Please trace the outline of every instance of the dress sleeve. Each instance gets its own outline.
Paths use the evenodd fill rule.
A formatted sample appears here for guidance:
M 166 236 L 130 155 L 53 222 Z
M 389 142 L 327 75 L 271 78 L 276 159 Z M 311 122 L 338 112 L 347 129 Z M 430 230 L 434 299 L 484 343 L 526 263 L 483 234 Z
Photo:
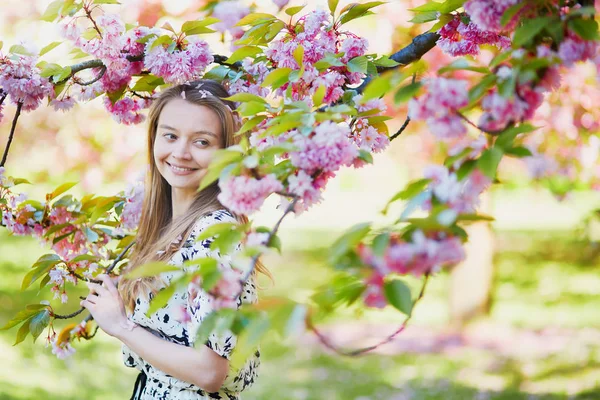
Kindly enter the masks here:
M 187 248 L 185 259 L 191 259 L 205 257 L 211 257 L 217 259 L 221 265 L 231 268 L 231 255 L 221 255 L 219 251 L 209 249 L 213 238 L 196 241 L 196 237 L 206 228 L 214 224 L 225 222 L 236 222 L 235 218 L 227 211 L 220 211 L 204 217 L 194 226 L 190 235 L 193 244 Z M 193 298 L 188 297 L 187 306 L 187 310 L 189 317 L 188 332 L 192 344 L 195 340 L 199 328 L 206 316 L 210 314 L 214 309 L 210 296 L 204 291 L 200 290 Z M 226 330 L 218 334 L 213 332 L 209 337 L 205 344 L 222 357 L 229 359 L 230 355 L 236 344 L 236 337 L 231 331 Z M 236 300 L 238 308 L 243 303 L 252 303 L 256 302 L 256 289 L 253 280 L 251 279 L 246 282 L 242 296 Z M 240 250 L 241 244 L 238 244 L 234 253 Z

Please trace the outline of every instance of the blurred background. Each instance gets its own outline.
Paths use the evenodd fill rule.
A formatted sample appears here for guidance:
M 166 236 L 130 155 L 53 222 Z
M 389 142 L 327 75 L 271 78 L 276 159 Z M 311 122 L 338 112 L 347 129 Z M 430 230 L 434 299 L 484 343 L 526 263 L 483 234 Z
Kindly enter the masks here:
M 598 193 L 577 185 L 568 195 L 554 196 L 545 185 L 531 181 L 525 163 L 519 160 L 502 164 L 499 184 L 482 198 L 482 212 L 495 216 L 495 222 L 470 226 L 469 258 L 464 264 L 434 276 L 407 330 L 391 343 L 359 358 L 345 358 L 330 353 L 308 332 L 284 340 L 268 337 L 262 344 L 263 357 L 259 380 L 241 396 L 246 400 L 259 399 L 397 400 L 420 399 L 600 399 L 600 249 L 598 229 L 588 217 L 600 203 Z M 410 180 L 419 177 L 425 164 L 440 161 L 440 151 L 425 127 L 413 123 L 372 165 L 356 170 L 345 169 L 330 183 L 323 202 L 302 215 L 288 218 L 281 227 L 283 253 L 267 255 L 264 261 L 274 275 L 274 285 L 265 279 L 263 295 L 284 296 L 303 302 L 333 273 L 326 263 L 327 248 L 343 230 L 359 222 L 372 221 L 379 225 L 394 220 L 403 207 L 398 203 L 385 217 L 380 213 L 389 199 Z M 79 196 L 92 192 L 108 196 L 122 190 L 144 170 L 145 125 L 126 127 L 114 122 L 97 100 L 61 114 L 43 107 L 21 117 L 7 165 L 7 174 L 28 179 L 36 185 L 20 189 L 37 199 L 62 182 L 79 181 L 72 193 Z M 69 360 L 58 360 L 44 344 L 44 333 L 35 344 L 29 339 L 13 348 L 16 329 L 0 332 L 0 399 L 129 399 L 137 372 L 122 365 L 119 342 L 101 332 L 90 342 L 74 343 L 77 352 Z M 52 297 L 48 290 L 38 293 L 34 287 L 22 292 L 19 285 L 31 265 L 45 250 L 32 238 L 10 237 L 0 229 L 0 326 L 28 304 Z M 369 310 L 356 306 L 337 311 L 331 318 L 319 322 L 322 330 L 338 346 L 355 348 L 379 342 L 399 326 L 404 317 L 390 307 L 382 310 Z M 347 28 L 369 40 L 371 53 L 390 54 L 408 43 L 419 32 L 408 20 L 413 16 L 406 10 L 424 2 L 395 0 L 377 9 L 377 14 L 352 22 Z M 51 1 L 45 0 L 4 0 L 0 5 L 0 37 L 6 47 L 26 41 L 40 48 L 60 37 L 54 24 L 36 21 Z M 205 2 L 193 0 L 161 1 L 122 0 L 123 6 L 106 6 L 107 11 L 120 13 L 125 21 L 153 25 L 168 21 L 177 29 L 182 21 L 197 18 Z M 600 119 L 593 105 L 600 101 L 592 69 L 582 64 L 564 78 L 565 88 L 542 107 L 538 123 L 546 125 L 554 107 L 587 107 L 586 118 Z M 279 216 L 276 199 L 269 199 L 255 220 L 271 226 Z M 389 103 L 390 131 L 397 130 L 406 116 L 406 108 Z M 43 59 L 69 65 L 68 45 L 61 45 Z M 449 60 L 435 49 L 424 58 L 431 72 Z M 14 107 L 6 107 L 0 127 L 0 142 L 3 149 Z M 216 52 L 229 54 L 229 44 L 220 43 L 218 35 L 208 41 Z M 561 126 L 548 126 L 555 131 L 584 129 L 571 118 L 570 125 L 562 119 Z M 278 8 L 268 0 L 254 2 L 259 10 L 275 13 Z M 56 309 L 66 314 L 79 308 L 76 300 Z M 306 10 L 327 6 L 325 1 L 309 1 Z M 587 87 L 587 105 L 580 105 L 580 87 Z M 88 292 L 82 287 L 70 291 L 71 300 Z M 419 283 L 416 279 L 412 284 L 417 292 Z M 293 0 L 290 5 L 306 4 Z

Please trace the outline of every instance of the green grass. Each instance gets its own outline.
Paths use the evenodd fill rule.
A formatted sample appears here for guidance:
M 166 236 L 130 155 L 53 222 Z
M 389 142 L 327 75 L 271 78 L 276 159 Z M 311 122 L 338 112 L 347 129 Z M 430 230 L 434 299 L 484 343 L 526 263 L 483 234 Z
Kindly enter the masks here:
M 533 235 L 528 232 L 503 232 L 498 235 L 497 266 L 493 305 L 490 317 L 473 325 L 462 336 L 447 329 L 448 316 L 446 306 L 448 275 L 443 273 L 432 279 L 425 298 L 418 306 L 411 326 L 396 344 L 385 347 L 380 352 L 356 358 L 346 358 L 328 353 L 315 343 L 314 336 L 307 334 L 288 339 L 283 343 L 270 337 L 262 343 L 262 365 L 258 382 L 242 396 L 245 400 L 262 399 L 394 400 L 415 399 L 507 399 L 600 399 L 600 321 L 598 317 L 600 282 L 597 249 L 573 240 L 569 231 Z M 67 361 L 57 360 L 44 345 L 44 333 L 34 345 L 30 338 L 18 346 L 12 347 L 16 333 L 15 329 L 0 333 L 0 399 L 128 399 L 137 372 L 122 365 L 119 343 L 101 332 L 93 341 L 76 343 L 77 353 Z M 325 232 L 311 232 L 296 239 L 297 245 L 280 256 L 271 255 L 265 261 L 275 275 L 275 285 L 266 289 L 269 295 L 285 294 L 299 301 L 307 300 L 315 286 L 325 281 L 330 271 L 323 264 L 327 239 L 335 236 Z M 0 230 L 0 326 L 28 303 L 51 297 L 47 289 L 38 297 L 34 287 L 24 292 L 19 291 L 21 279 L 42 250 L 33 240 L 10 237 Z M 371 334 L 384 337 L 402 317 L 391 309 L 365 312 L 357 307 L 341 311 L 336 317 L 323 322 L 330 331 L 340 333 L 336 326 L 356 320 L 356 315 L 376 328 Z M 70 304 L 59 308 L 58 312 L 72 312 L 78 305 Z M 69 296 L 79 295 L 75 290 Z

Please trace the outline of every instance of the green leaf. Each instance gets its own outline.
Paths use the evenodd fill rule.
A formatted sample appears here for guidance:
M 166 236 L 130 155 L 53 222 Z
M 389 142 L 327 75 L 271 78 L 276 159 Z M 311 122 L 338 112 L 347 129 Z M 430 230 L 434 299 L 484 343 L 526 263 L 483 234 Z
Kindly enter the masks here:
M 204 240 L 230 231 L 240 226 L 238 225 L 240 224 L 227 222 L 222 222 L 224 223 L 219 223 L 213 224 L 202 230 L 199 234 L 196 239 L 198 241 Z
M 496 175 L 496 171 L 499 164 L 503 156 L 503 152 L 500 148 L 496 147 L 492 147 L 484 151 L 480 158 L 477 161 L 477 165 L 486 176 L 491 179 L 495 179 Z
M 322 105 L 327 89 L 325 85 L 320 85 L 314 93 L 312 98 L 314 107 L 318 107 Z
M 210 247 L 213 250 L 218 250 L 222 253 L 230 253 L 233 249 L 242 239 L 243 233 L 238 230 L 230 230 L 220 234 L 211 242 Z
M 115 0 L 94 0 L 94 4 L 122 4 Z
M 507 155 L 516 157 L 520 158 L 525 157 L 532 156 L 531 152 L 528 148 L 520 146 L 516 146 L 518 147 L 507 148 L 509 149 L 504 149 L 504 153 Z
M 469 175 L 477 165 L 477 160 L 469 160 L 465 162 L 464 162 L 457 171 L 456 173 L 458 181 L 462 181 L 465 177 Z
M 48 325 L 50 321 L 50 314 L 48 309 L 45 309 L 33 316 L 29 321 L 29 330 L 32 334 L 34 343 L 39 336 Z
M 577 19 L 569 20 L 568 24 L 569 28 L 577 34 L 581 39 L 586 40 L 598 40 L 600 37 L 598 31 L 598 23 L 593 19 L 581 19 Z
M 235 26 L 254 25 L 252 26 L 269 21 L 272 21 L 277 19 L 276 17 L 270 14 L 262 13 L 252 13 L 239 20 Z
M 267 116 L 263 115 L 259 115 L 248 120 L 244 123 L 238 132 L 241 133 L 251 130 L 267 118 Z
M 29 321 L 25 321 L 18 331 L 15 343 L 12 345 L 14 346 L 24 341 L 26 337 L 29 333 Z
M 26 309 L 20 311 L 10 320 L 2 327 L 0 327 L 0 331 L 9 329 L 30 318 L 38 312 L 40 308 L 48 306 L 41 304 L 36 304 L 32 305 L 28 305 Z
M 414 16 L 409 22 L 415 23 L 415 24 L 428 22 L 437 20 L 438 18 L 438 12 L 436 11 L 428 11 L 430 12 L 426 12 L 420 13 Z
M 521 124 L 518 126 L 509 128 L 502 132 L 497 138 L 494 145 L 503 149 L 509 148 L 513 146 L 513 142 L 518 134 L 531 132 L 539 128 L 528 124 Z
M 411 316 L 413 304 L 409 287 L 401 280 L 395 279 L 396 280 L 391 280 L 384 283 L 384 293 L 387 300 L 391 305 L 406 315 Z
M 24 46 L 20 45 L 14 45 L 10 47 L 9 52 L 9 53 L 23 55 L 31 56 L 32 55 Z
M 171 36 L 172 35 L 162 35 L 160 36 L 154 40 L 150 46 L 149 50 L 151 50 L 156 47 L 160 45 L 162 46 L 166 44 L 170 44 L 174 42 Z
M 513 39 L 513 47 L 522 47 L 534 38 L 537 34 L 541 32 L 547 24 L 551 23 L 553 19 L 550 17 L 537 17 L 539 18 L 529 19 L 525 20 L 522 26 L 518 27 L 514 34 Z
M 208 172 L 206 174 L 201 180 L 199 190 L 202 190 L 215 182 L 219 177 L 222 172 L 228 165 L 241 161 L 243 158 L 243 154 L 239 153 L 240 152 L 224 149 L 218 150 L 213 154 L 213 159 L 211 163 L 208 168 Z
M 354 72 L 367 73 L 368 59 L 366 56 L 358 56 L 360 57 L 355 57 L 349 60 L 347 64 L 347 67 L 350 72 Z
M 285 13 L 290 16 L 292 16 L 296 14 L 302 10 L 306 5 L 302 5 L 300 6 L 290 7 L 285 10 Z
M 454 11 L 459 8 L 462 7 L 466 0 L 446 0 L 442 5 L 442 6 L 439 11 L 443 14 L 447 14 Z
M 266 104 L 267 102 L 265 99 L 259 96 L 250 93 L 244 92 L 246 93 L 238 93 L 233 95 L 229 97 L 224 98 L 224 100 L 228 100 L 236 102 L 248 102 L 252 101 L 261 102 Z
M 261 85 L 263 87 L 272 86 L 274 90 L 278 88 L 287 82 L 289 75 L 293 69 L 285 67 L 283 68 L 279 68 L 274 70 L 267 75 L 265 79 Z
M 298 45 L 294 51 L 293 52 L 293 56 L 299 67 L 303 66 L 304 48 L 302 45 Z
M 393 60 L 386 56 L 381 56 L 381 57 L 373 61 L 373 62 L 376 66 L 387 67 L 387 68 L 394 67 L 395 67 L 401 64 Z
M 414 97 L 421 87 L 423 85 L 419 82 L 415 82 L 403 86 L 396 92 L 394 96 L 394 100 L 395 104 L 403 103 Z
M 154 314 L 157 311 L 165 306 L 174 293 L 176 289 L 176 285 L 172 282 L 171 284 L 166 287 L 162 289 L 154 296 L 150 302 L 146 315 L 148 318 Z
M 390 199 L 382 212 L 385 216 L 390 205 L 394 202 L 401 200 L 407 200 L 413 197 L 421 192 L 428 186 L 431 181 L 430 179 L 422 179 L 412 182 L 404 189 L 399 192 Z
M 21 291 L 25 290 L 35 282 L 36 280 L 45 275 L 56 265 L 62 261 L 46 261 L 48 262 L 36 263 L 35 267 L 27 273 L 23 279 L 21 287 Z
M 198 330 L 196 333 L 196 343 L 201 344 L 205 344 L 213 331 L 216 327 L 219 316 L 218 316 L 217 312 L 213 311 L 204 317 Z
M 365 102 L 370 99 L 379 98 L 385 95 L 392 87 L 389 76 L 378 76 L 367 85 L 363 93 L 362 101 Z
M 138 92 L 153 92 L 157 87 L 165 84 L 163 78 L 151 75 L 147 75 L 138 79 L 135 84 L 132 90 Z
M 84 227 L 83 231 L 86 237 L 89 242 L 94 243 L 98 241 L 99 240 L 99 236 L 98 233 L 97 233 L 88 227 Z
M 488 215 L 482 214 L 461 214 L 457 217 L 457 221 L 495 221 L 495 218 Z
M 220 21 L 216 18 L 208 17 L 200 21 L 188 21 L 183 24 L 182 28 L 182 32 L 189 36 L 207 33 L 212 33 L 216 31 L 206 26 Z
M 247 57 L 253 57 L 263 52 L 262 48 L 255 46 L 242 46 L 233 52 L 233 53 L 226 61 L 226 63 L 231 64 L 236 63 L 234 62 L 240 61 Z
M 55 42 L 53 42 L 41 49 L 39 55 L 42 56 L 58 46 L 64 42 L 57 41 Z
M 500 22 L 501 26 L 505 27 L 521 9 L 527 5 L 527 2 L 517 2 L 517 3 L 508 8 L 503 14 L 500 20 Z
M 165 262 L 155 261 L 157 262 L 151 262 L 135 268 L 124 275 L 125 279 L 138 279 L 136 278 L 155 276 L 161 273 L 167 272 L 180 271 L 181 269 L 179 266 L 170 265 Z
M 361 17 L 369 14 L 367 10 L 386 3 L 381 1 L 373 1 L 361 4 L 357 3 L 353 3 L 350 8 L 346 12 L 341 15 L 340 24 L 344 24 L 350 21 Z
M 339 2 L 339 0 L 328 0 L 328 5 L 332 16 L 334 16 L 336 10 Z
M 329 259 L 332 264 L 334 264 L 351 249 L 352 249 L 370 232 L 371 228 L 370 223 L 361 223 L 353 226 L 339 238 L 335 242 L 331 247 L 329 255 Z
M 49 4 L 44 13 L 41 17 L 40 19 L 44 21 L 51 22 L 53 22 L 58 16 L 63 6 L 64 2 L 64 0 L 56 0 Z
M 373 164 L 373 157 L 371 153 L 363 149 L 360 149 L 359 152 L 358 158 L 370 164 Z

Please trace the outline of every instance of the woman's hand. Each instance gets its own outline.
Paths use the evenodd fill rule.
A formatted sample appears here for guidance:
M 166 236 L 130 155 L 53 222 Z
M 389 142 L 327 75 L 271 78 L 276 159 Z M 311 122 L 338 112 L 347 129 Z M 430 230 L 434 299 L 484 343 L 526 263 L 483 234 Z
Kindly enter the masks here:
M 117 337 L 128 324 L 128 320 L 124 305 L 120 295 L 115 285 L 109 276 L 105 274 L 101 274 L 96 277 L 103 281 L 104 285 L 88 282 L 87 285 L 90 290 L 90 293 L 85 300 L 80 301 L 80 305 L 88 309 L 99 326 L 110 336 Z

